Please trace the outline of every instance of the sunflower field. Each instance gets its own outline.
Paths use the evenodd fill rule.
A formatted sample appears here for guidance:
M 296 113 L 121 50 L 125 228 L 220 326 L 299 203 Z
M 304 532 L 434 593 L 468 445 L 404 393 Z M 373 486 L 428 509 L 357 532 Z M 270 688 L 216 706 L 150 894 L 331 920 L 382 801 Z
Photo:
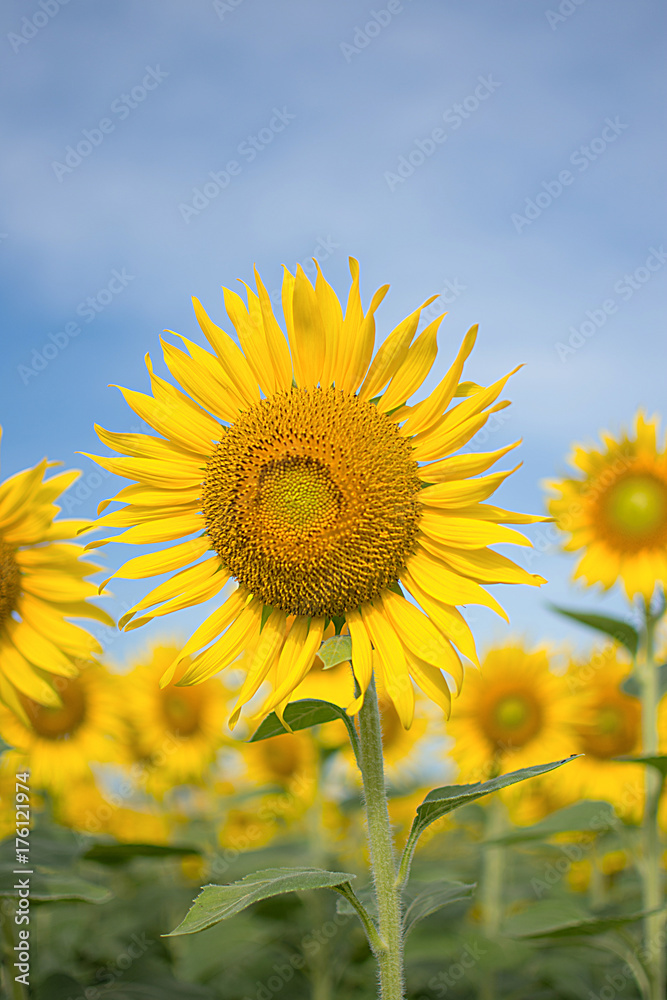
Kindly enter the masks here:
M 435 361 L 441 315 L 417 333 L 422 305 L 375 346 L 375 310 L 388 290 L 384 285 L 363 311 L 357 260 L 349 259 L 352 282 L 345 309 L 318 267 L 314 286 L 299 265 L 283 279 L 284 335 L 259 274 L 246 302 L 227 289 L 224 297 L 239 345 L 194 302 L 210 351 L 183 337 L 187 352 L 162 342 L 171 382 L 156 375 L 147 356 L 152 394 L 123 389 L 124 398 L 156 434 L 119 434 L 98 428 L 99 439 L 122 457 L 92 456 L 105 470 L 131 481 L 89 522 L 59 517 L 56 501 L 77 473 L 48 474 L 46 460 L 2 484 L 1 689 L 4 967 L 7 996 L 26 997 L 31 940 L 49 941 L 34 962 L 38 997 L 159 996 L 230 997 L 372 995 L 377 977 L 381 998 L 460 996 L 579 996 L 620 980 L 650 1000 L 665 995 L 662 784 L 667 773 L 667 703 L 662 706 L 661 635 L 667 562 L 667 444 L 658 438 L 658 421 L 638 413 L 632 431 L 572 454 L 573 477 L 548 483 L 547 515 L 516 513 L 486 502 L 514 470 L 487 472 L 520 442 L 487 453 L 464 448 L 501 406 L 507 375 L 485 387 L 462 377 L 478 331 L 471 327 L 439 385 L 419 402 L 410 402 Z M 529 541 L 511 525 L 551 520 L 560 527 L 566 549 L 582 554 L 574 574 L 607 589 L 621 583 L 637 624 L 588 611 L 554 608 L 605 639 L 583 659 L 551 642 L 533 648 L 514 638 L 479 654 L 461 608 L 480 603 L 507 617 L 485 585 L 546 583 L 490 546 Z M 113 578 L 163 578 L 117 624 L 126 631 L 216 597 L 216 606 L 185 643 L 153 642 L 120 674 L 90 633 L 70 619 L 108 620 L 89 577 L 101 569 L 74 539 L 108 528 L 122 531 L 85 545 L 88 552 L 113 541 L 153 547 L 116 568 Z
M 0 1000 L 667 1000 L 667 410 L 658 305 L 667 256 L 659 239 L 662 138 L 655 105 L 664 73 L 664 12 L 655 0 L 531 4 L 425 0 L 308 4 L 300 0 L 119 0 L 114 4 L 6 0 L 1 119 L 7 133 L 0 168 L 8 195 L 0 212 L 4 326 L 0 411 Z

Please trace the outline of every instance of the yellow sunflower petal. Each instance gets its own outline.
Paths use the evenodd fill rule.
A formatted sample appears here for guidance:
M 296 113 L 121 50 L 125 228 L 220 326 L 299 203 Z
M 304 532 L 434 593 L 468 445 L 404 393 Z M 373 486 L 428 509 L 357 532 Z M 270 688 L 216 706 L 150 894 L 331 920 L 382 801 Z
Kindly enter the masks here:
M 430 483 L 440 483 L 472 477 L 485 471 L 506 454 L 521 444 L 521 439 L 509 445 L 493 452 L 466 454 L 449 458 L 419 467 L 418 474 L 423 481 Z
M 432 296 L 397 326 L 387 337 L 375 355 L 365 380 L 359 391 L 359 397 L 364 400 L 368 400 L 379 394 L 400 368 L 407 357 L 409 349 L 417 329 L 421 313 L 438 296 Z
M 361 610 L 362 619 L 375 650 L 381 667 L 381 678 L 384 686 L 395 707 L 404 728 L 409 730 L 414 716 L 414 692 L 402 644 L 392 626 L 383 613 L 369 605 L 362 605 Z
M 437 388 L 424 400 L 412 408 L 404 426 L 404 434 L 413 435 L 428 430 L 432 425 L 445 412 L 456 392 L 464 365 L 474 346 L 479 326 L 475 325 L 467 332 L 454 362 Z
M 219 560 L 215 556 L 181 571 L 151 590 L 148 594 L 121 617 L 118 625 L 122 630 L 138 611 L 177 597 L 191 591 L 191 588 L 197 588 L 211 579 L 221 569 Z M 225 583 L 229 576 L 223 574 Z
M 441 635 L 428 617 L 405 599 L 389 591 L 383 595 L 382 606 L 402 644 L 406 655 L 410 652 L 421 660 L 435 668 L 445 671 L 451 675 L 459 691 L 463 682 L 463 668 L 459 658 L 449 641 Z
M 324 618 L 313 618 L 309 620 L 304 616 L 297 616 L 284 643 L 278 659 L 275 680 L 275 688 L 262 709 L 263 713 L 270 712 L 292 693 L 305 677 L 311 668 L 321 644 L 324 631 Z
M 529 547 L 532 543 L 518 531 L 493 522 L 466 516 L 459 509 L 455 513 L 437 508 L 428 508 L 423 511 L 419 526 L 423 532 L 438 541 L 454 547 L 469 549 L 479 549 L 492 544 L 511 543 Z
M 360 612 L 354 610 L 345 616 L 352 642 L 352 666 L 355 678 L 360 689 L 359 693 L 347 708 L 348 713 L 352 715 L 357 713 L 363 703 L 364 696 L 372 677 L 372 646 Z
M 325 355 L 326 335 L 317 297 L 314 289 L 300 265 L 298 264 L 293 288 L 292 311 L 292 342 L 294 361 L 294 372 L 297 385 L 307 388 L 316 386 L 322 377 Z
M 425 550 L 418 548 L 417 553 L 409 559 L 401 578 L 405 580 L 407 588 L 412 591 L 411 583 L 413 579 L 418 587 L 429 595 L 447 604 L 480 604 L 488 607 L 509 622 L 507 614 L 497 601 L 476 582 L 462 577 L 428 554 Z
M 211 576 L 207 576 L 202 580 L 203 572 L 198 577 L 193 573 L 190 578 L 199 582 L 192 583 L 183 592 L 158 608 L 154 608 L 148 614 L 130 621 L 124 625 L 125 631 L 131 631 L 144 625 L 154 619 L 204 602 L 215 596 L 225 586 L 230 576 L 221 569 Z M 184 570 L 183 575 L 189 573 L 189 570 Z M 216 562 L 214 559 L 207 562 Z
M 431 507 L 442 508 L 455 508 L 488 499 L 504 481 L 509 476 L 521 468 L 522 462 L 512 469 L 502 472 L 497 472 L 485 477 L 440 483 L 425 487 L 420 494 L 420 501 Z
M 203 307 L 197 298 L 193 298 L 193 304 L 198 322 L 203 332 L 218 356 L 224 372 L 243 400 L 248 408 L 260 400 L 259 388 L 250 366 L 245 356 L 231 338 L 208 317 Z
M 378 403 L 378 408 L 384 413 L 404 403 L 421 385 L 431 369 L 437 355 L 437 335 L 440 325 L 446 314 L 442 314 L 429 324 L 409 349 L 405 360 L 392 379 L 386 391 Z

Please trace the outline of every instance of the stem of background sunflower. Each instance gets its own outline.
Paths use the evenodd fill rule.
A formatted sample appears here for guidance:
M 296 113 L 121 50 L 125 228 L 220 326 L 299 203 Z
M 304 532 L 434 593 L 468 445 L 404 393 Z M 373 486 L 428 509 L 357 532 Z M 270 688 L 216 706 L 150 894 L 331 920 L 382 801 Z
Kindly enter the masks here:
M 376 952 L 380 974 L 380 997 L 384 1000 L 404 1000 L 403 967 L 403 936 L 401 922 L 401 895 L 396 883 L 397 875 L 393 840 L 388 811 L 384 772 L 381 724 L 374 679 L 372 678 L 359 713 L 360 766 L 363 783 L 371 864 L 379 918 L 379 935 L 383 947 Z
M 500 845 L 488 845 L 484 847 L 480 899 L 485 935 L 493 941 L 498 937 L 502 918 L 502 899 L 504 848 Z M 487 821 L 485 831 L 485 840 L 492 840 L 501 835 L 506 826 L 506 818 L 502 801 L 497 794 L 490 797 L 487 812 Z M 489 966 L 481 985 L 480 1000 L 495 1000 L 496 992 L 495 970 Z
M 664 896 L 662 882 L 660 830 L 658 823 L 658 811 L 662 782 L 660 773 L 653 766 L 645 766 L 645 802 L 642 833 L 643 844 L 642 883 L 643 908 L 649 911 L 662 909 Z M 649 603 L 646 601 L 643 633 L 639 659 L 636 666 L 641 692 L 642 720 L 642 752 L 646 755 L 657 755 L 659 750 L 657 710 L 660 698 L 659 679 L 654 650 L 654 633 L 656 621 L 650 611 Z M 663 939 L 664 917 L 663 912 L 655 912 L 644 918 L 644 944 L 651 983 L 651 1000 L 665 1000 L 665 943 Z

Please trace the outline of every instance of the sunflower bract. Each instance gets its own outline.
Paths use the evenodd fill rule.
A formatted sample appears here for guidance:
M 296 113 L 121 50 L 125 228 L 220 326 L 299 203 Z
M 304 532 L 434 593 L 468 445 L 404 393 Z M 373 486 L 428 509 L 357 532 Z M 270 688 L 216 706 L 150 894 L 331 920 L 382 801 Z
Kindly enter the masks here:
M 100 517 L 97 527 L 125 529 L 101 542 L 179 543 L 129 561 L 113 575 L 133 579 L 175 572 L 122 617 L 121 626 L 135 628 L 154 618 L 220 596 L 220 605 L 199 627 L 162 677 L 168 685 L 183 659 L 190 658 L 179 685 L 198 684 L 242 657 L 246 674 L 230 724 L 261 689 L 269 692 L 258 714 L 282 710 L 311 667 L 330 621 L 352 635 L 352 666 L 359 691 L 347 707 L 357 712 L 374 669 L 406 729 L 414 715 L 414 683 L 448 713 L 451 697 L 448 679 L 458 687 L 462 674 L 459 653 L 476 660 L 474 640 L 456 604 L 481 603 L 503 611 L 480 583 L 509 582 L 537 585 L 544 582 L 487 548 L 494 543 L 528 541 L 501 522 L 526 523 L 543 518 L 509 512 L 483 503 L 510 472 L 473 480 L 510 449 L 463 459 L 447 458 L 466 444 L 505 401 L 496 402 L 509 375 L 486 388 L 468 382 L 459 389 L 462 367 L 474 344 L 477 328 L 471 328 L 448 372 L 426 400 L 409 405 L 435 362 L 440 316 L 417 336 L 421 306 L 393 330 L 375 353 L 375 313 L 388 288 L 383 285 L 364 312 L 360 295 L 358 263 L 350 260 L 352 283 L 345 310 L 319 270 L 313 286 L 301 268 L 283 275 L 284 336 L 258 274 L 256 292 L 246 286 L 247 301 L 225 288 L 225 304 L 239 344 L 213 322 L 195 299 L 195 313 L 212 352 L 183 337 L 184 350 L 164 341 L 164 360 L 180 389 L 156 375 L 148 362 L 152 396 L 122 389 L 128 404 L 160 435 L 118 435 L 99 429 L 100 439 L 124 457 L 91 457 L 109 471 L 135 481 L 115 498 L 126 506 Z

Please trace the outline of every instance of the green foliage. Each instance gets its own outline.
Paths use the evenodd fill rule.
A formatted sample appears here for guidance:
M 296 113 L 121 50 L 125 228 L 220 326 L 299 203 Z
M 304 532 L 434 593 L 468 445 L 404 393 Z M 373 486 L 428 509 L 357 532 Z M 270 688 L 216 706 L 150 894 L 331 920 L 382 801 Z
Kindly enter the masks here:
M 639 644 L 639 635 L 636 629 L 627 622 L 608 616 L 601 615 L 593 612 L 580 612 L 575 610 L 567 609 L 554 605 L 548 605 L 553 611 L 587 626 L 592 629 L 607 635 L 626 647 L 632 656 L 636 656 Z
M 603 801 L 583 800 L 552 813 L 536 824 L 525 827 L 513 827 L 507 832 L 485 842 L 506 845 L 522 843 L 535 840 L 545 840 L 557 834 L 576 831 L 594 833 L 613 829 L 619 822 L 610 803 Z
M 591 916 L 584 906 L 573 900 L 554 901 L 546 900 L 537 902 L 523 911 L 508 918 L 502 930 L 509 936 L 521 938 L 557 938 L 587 936 L 594 936 L 639 921 L 645 914 L 641 912 L 633 912 L 625 915 Z
M 403 930 L 406 937 L 416 925 L 420 921 L 446 906 L 471 898 L 476 887 L 475 883 L 468 884 L 464 883 L 443 881 L 444 882 L 433 882 L 420 889 L 406 908 L 403 919 Z M 413 894 L 416 887 L 411 887 Z
M 322 660 L 325 669 L 329 669 L 344 662 L 351 660 L 352 652 L 352 641 L 350 635 L 335 635 L 323 641 L 317 656 Z
M 281 722 L 275 712 L 271 713 L 261 724 L 251 738 L 249 742 L 255 742 L 292 732 L 310 728 L 314 726 L 341 719 L 345 723 L 355 754 L 358 759 L 358 737 L 352 720 L 345 710 L 336 705 L 325 701 L 314 699 L 304 699 L 287 704 L 283 717 L 286 725 Z
M 347 873 L 331 872 L 310 868 L 275 868 L 256 872 L 230 885 L 211 885 L 204 887 L 184 919 L 168 936 L 196 933 L 239 913 L 254 903 L 283 893 L 324 888 L 334 889 L 348 884 L 357 876 Z

